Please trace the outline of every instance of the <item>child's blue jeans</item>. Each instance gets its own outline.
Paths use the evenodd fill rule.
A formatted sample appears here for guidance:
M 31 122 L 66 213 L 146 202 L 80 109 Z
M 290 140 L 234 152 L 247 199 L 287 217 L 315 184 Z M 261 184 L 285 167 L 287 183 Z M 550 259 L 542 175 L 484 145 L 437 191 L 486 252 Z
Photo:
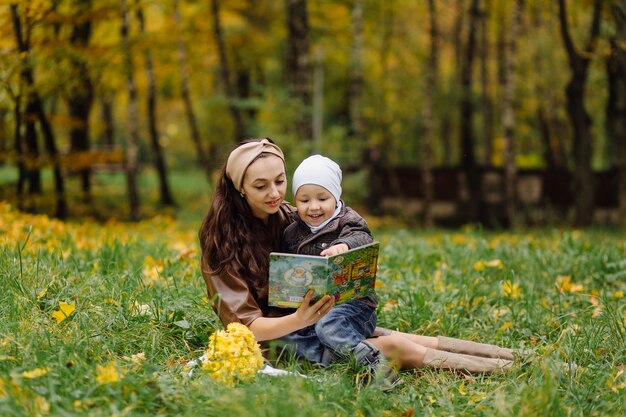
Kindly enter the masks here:
M 356 299 L 336 306 L 314 325 L 305 328 L 287 335 L 279 339 L 292 352 L 298 357 L 306 359 L 314 363 L 326 365 L 338 356 L 346 358 L 359 343 L 373 335 L 376 328 L 376 319 L 375 308 L 366 302 Z
M 342 357 L 349 355 L 360 342 L 373 336 L 376 325 L 376 312 L 374 307 L 365 300 L 356 299 L 333 307 L 331 311 L 316 323 L 315 328 L 316 333 L 322 344 L 336 354 Z

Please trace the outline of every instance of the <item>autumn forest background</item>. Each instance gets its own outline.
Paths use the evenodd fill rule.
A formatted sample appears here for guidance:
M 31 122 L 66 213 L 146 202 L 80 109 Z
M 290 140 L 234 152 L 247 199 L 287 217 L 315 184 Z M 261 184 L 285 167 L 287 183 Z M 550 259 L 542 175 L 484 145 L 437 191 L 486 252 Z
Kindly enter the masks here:
M 626 151 L 626 0 L 0 0 L 0 416 L 338 416 L 623 416 L 626 405 Z M 333 158 L 343 166 L 343 199 L 365 217 L 381 247 L 377 272 L 377 324 L 391 329 L 430 336 L 447 335 L 526 351 L 508 372 L 483 375 L 423 368 L 401 372 L 404 383 L 385 394 L 374 384 L 362 385 L 363 370 L 350 360 L 320 368 L 286 355 L 272 365 L 296 373 L 278 377 L 255 373 L 231 386 L 218 380 L 212 366 L 221 364 L 238 376 L 238 367 L 228 358 L 197 366 L 223 325 L 213 310 L 200 272 L 198 230 L 226 154 L 245 137 L 270 137 L 286 151 L 288 178 L 301 159 L 316 151 Z
M 117 183 L 127 219 L 138 220 L 150 212 L 188 204 L 177 194 L 189 181 L 197 185 L 196 193 L 207 195 L 226 153 L 244 137 L 270 136 L 287 152 L 289 171 L 307 154 L 318 151 L 337 160 L 343 166 L 348 203 L 372 214 L 389 214 L 419 225 L 476 223 L 499 226 L 563 223 L 579 226 L 626 223 L 626 3 L 622 0 L 428 0 L 257 1 L 243 0 L 38 0 L 1 2 L 0 13 L 0 197 L 23 210 L 64 218 L 97 213 L 98 198 L 112 192 L 101 183 Z M 155 198 L 143 195 L 146 175 L 153 179 Z

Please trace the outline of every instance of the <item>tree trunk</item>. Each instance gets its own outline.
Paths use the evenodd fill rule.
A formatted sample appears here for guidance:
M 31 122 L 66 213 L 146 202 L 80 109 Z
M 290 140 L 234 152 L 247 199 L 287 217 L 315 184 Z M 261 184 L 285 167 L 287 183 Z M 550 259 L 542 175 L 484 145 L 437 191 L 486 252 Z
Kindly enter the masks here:
M 456 74 L 458 83 L 462 82 L 461 81 L 461 73 L 462 63 L 464 59 L 463 54 L 463 43 L 462 38 L 464 25 L 463 24 L 465 17 L 465 0 L 455 0 L 455 9 L 457 13 L 454 19 L 453 32 L 452 37 L 453 41 L 455 62 L 456 62 L 459 69 Z
M 127 5 L 127 0 L 121 0 L 121 26 L 120 30 L 122 43 L 123 55 L 128 97 L 127 113 L 128 117 L 128 128 L 126 148 L 126 166 L 127 188 L 129 203 L 129 216 L 131 221 L 138 221 L 140 217 L 140 209 L 139 194 L 137 184 L 138 169 L 139 133 L 139 125 L 138 127 L 139 113 L 137 99 L 137 91 L 134 76 L 134 63 L 133 65 L 129 28 L 129 17 Z
M 56 209 L 55 216 L 60 219 L 65 219 L 67 216 L 67 204 L 65 196 L 65 191 L 64 180 L 61 169 L 58 150 L 56 144 L 54 133 L 51 126 L 46 117 L 40 97 L 35 93 L 34 102 L 41 129 L 43 133 L 44 141 L 47 151 L 53 162 L 53 171 L 55 187 L 56 201 Z
M 53 169 L 56 198 L 56 207 L 55 216 L 63 220 L 67 215 L 67 206 L 65 197 L 64 182 L 62 175 L 58 153 L 53 132 L 44 112 L 43 106 L 40 98 L 35 88 L 35 82 L 32 67 L 29 59 L 30 47 L 28 37 L 23 35 L 17 4 L 11 4 L 11 8 L 12 20 L 19 52 L 22 57 L 22 69 L 20 75 L 27 91 L 26 124 L 26 134 L 27 146 L 35 150 L 38 156 L 38 149 L 34 121 L 38 119 L 42 130 L 47 151 L 53 163 Z M 31 192 L 41 192 L 40 172 L 37 168 L 35 176 L 31 178 Z
M 540 104 L 537 110 L 538 127 L 543 145 L 543 151 L 542 153 L 546 171 L 555 171 L 563 167 L 563 166 L 558 149 L 558 143 L 555 139 L 552 131 L 550 117 L 548 113 L 548 106 Z
M 15 120 L 14 124 L 15 128 L 14 133 L 14 149 L 18 171 L 18 178 L 16 186 L 16 193 L 18 200 L 18 209 L 22 209 L 21 204 L 24 191 L 24 185 L 27 178 L 27 172 L 24 160 L 24 153 L 22 143 L 22 133 L 21 135 L 22 125 L 21 98 L 22 95 L 20 86 L 19 88 L 19 93 L 15 96 L 14 119 Z
M 545 170 L 551 172 L 566 169 L 567 159 L 562 144 L 562 136 L 554 109 L 559 107 L 554 101 L 554 94 L 551 86 L 540 83 L 535 83 L 535 94 L 538 99 L 538 107 L 536 113 L 537 125 L 541 137 L 542 147 L 542 158 L 545 165 Z M 535 9 L 534 12 L 530 12 L 532 28 L 536 33 L 539 32 L 544 24 L 544 20 L 539 10 Z M 540 71 L 544 71 L 543 55 L 539 54 L 534 58 L 535 66 Z
M 480 65 L 481 101 L 482 142 L 483 148 L 481 163 L 485 165 L 491 165 L 491 159 L 493 151 L 493 105 L 489 88 L 491 78 L 489 72 L 489 41 L 488 32 L 489 12 L 491 8 L 490 0 L 486 0 L 481 14 L 480 33 Z
M 381 72 L 381 76 L 378 81 L 379 87 L 379 95 L 375 100 L 377 128 L 382 139 L 380 144 L 369 146 L 362 152 L 362 164 L 366 167 L 367 173 L 368 194 L 366 200 L 367 207 L 374 214 L 381 214 L 381 200 L 382 188 L 387 186 L 380 181 L 382 171 L 386 165 L 389 151 L 392 147 L 392 137 L 390 131 L 390 120 L 389 109 L 385 101 L 389 90 L 389 75 L 390 68 L 389 61 L 392 45 L 393 25 L 395 17 L 394 2 L 382 2 L 381 7 L 381 38 L 379 51 L 379 57 Z
M 348 98 L 350 123 L 350 134 L 357 142 L 361 144 L 363 150 L 366 148 L 365 139 L 365 131 L 363 111 L 364 90 L 365 86 L 363 66 L 363 50 L 364 46 L 363 33 L 363 4 L 364 0 L 354 0 L 352 8 L 352 47 L 350 53 L 350 65 Z
M 189 85 L 189 76 L 187 52 L 182 36 L 179 34 L 177 38 L 178 61 L 180 73 L 180 82 L 181 96 L 183 101 L 184 109 L 193 145 L 196 151 L 198 165 L 206 174 L 210 183 L 211 180 L 211 157 L 203 147 L 199 130 L 190 94 Z M 176 27 L 178 32 L 182 31 L 182 24 L 178 0 L 174 0 L 174 10 L 173 10 Z
M 433 187 L 434 180 L 432 170 L 432 150 L 434 126 L 434 99 L 437 92 L 438 74 L 438 31 L 436 18 L 437 16 L 435 2 L 434 0 L 428 0 L 428 7 L 430 31 L 430 53 L 428 59 L 426 74 L 425 94 L 423 110 L 423 128 L 422 151 L 422 175 L 423 201 L 422 221 L 425 228 L 432 228 L 433 224 L 433 215 L 432 210 L 433 196 L 434 192 Z
M 28 57 L 30 50 L 29 35 L 23 33 L 21 19 L 17 4 L 10 4 L 12 21 L 17 47 L 22 61 L 20 75 L 20 80 L 24 87 L 26 94 L 27 102 L 23 117 L 25 129 L 24 142 L 25 147 L 20 147 L 23 157 L 25 169 L 25 178 L 28 182 L 28 190 L 29 194 L 38 194 L 42 193 L 41 173 L 38 167 L 39 161 L 39 150 L 35 125 L 35 121 L 37 116 L 33 93 L 32 89 L 34 85 L 32 70 Z M 19 100 L 16 105 L 20 106 Z M 18 131 L 16 136 L 20 136 Z
M 6 154 L 8 151 L 8 143 L 7 120 L 7 116 L 9 112 L 8 108 L 3 105 L 0 106 L 0 166 L 4 165 L 5 161 Z
M 307 0 L 286 0 L 287 40 L 286 63 L 286 77 L 291 95 L 300 102 L 303 108 L 296 123 L 298 137 L 303 140 L 312 140 L 311 103 L 311 68 L 309 46 L 309 29 L 307 7 Z
M 100 103 L 100 118 L 101 122 L 104 127 L 99 139 L 99 144 L 108 149 L 112 149 L 114 145 L 115 141 L 113 107 L 113 100 L 114 92 L 107 93 L 109 92 L 104 91 L 99 99 Z
M 234 127 L 234 142 L 237 143 L 246 137 L 246 132 L 241 111 L 238 107 L 236 102 L 238 98 L 235 86 L 232 77 L 226 54 L 225 42 L 223 37 L 219 12 L 219 0 L 211 0 L 211 9 L 214 37 L 218 49 L 219 55 L 220 73 L 225 93 L 229 103 L 228 107 L 233 119 Z
M 505 193 L 505 206 L 506 216 L 510 226 L 515 225 L 517 202 L 516 184 L 517 170 L 515 162 L 515 112 L 516 66 L 516 46 L 518 34 L 521 24 L 523 4 L 523 0 L 516 0 L 512 7 L 509 31 L 505 41 L 506 46 L 505 49 L 503 82 L 502 124 L 504 140 Z
M 618 173 L 618 220 L 621 227 L 626 227 L 626 50 L 624 46 L 626 42 L 626 0 L 617 0 L 612 6 L 612 13 L 614 17 L 616 29 L 615 38 L 611 40 L 611 55 L 607 66 L 610 81 L 609 88 L 611 92 L 607 112 L 607 117 L 609 129 L 613 143 L 613 153 L 615 157 L 615 163 Z
M 323 131 L 324 81 L 324 54 L 322 48 L 317 48 L 315 55 L 313 82 L 312 121 L 312 151 L 315 153 L 321 153 L 320 147 L 322 139 Z
M 161 204 L 165 206 L 174 206 L 174 202 L 168 182 L 167 172 L 167 168 L 162 147 L 159 141 L 159 137 L 156 118 L 157 111 L 156 106 L 157 96 L 155 75 L 153 66 L 152 57 L 149 48 L 146 46 L 143 52 L 144 56 L 146 75 L 148 80 L 147 99 L 146 107 L 153 161 L 159 180 L 160 188 L 160 196 Z M 145 22 L 143 8 L 138 6 L 136 13 L 141 35 L 146 36 Z
M 71 74 L 69 78 L 68 108 L 72 122 L 70 130 L 70 150 L 77 153 L 89 151 L 89 116 L 93 100 L 93 85 L 90 78 L 88 65 L 83 56 L 82 51 L 89 43 L 92 32 L 91 21 L 87 16 L 91 13 L 91 0 L 84 1 L 74 0 L 73 5 L 78 11 L 74 19 L 77 23 L 71 27 L 70 44 L 80 52 L 72 54 L 70 61 Z M 80 170 L 80 175 L 82 186 L 83 196 L 86 201 L 90 201 L 90 179 L 91 169 L 87 167 Z
M 466 220 L 470 222 L 476 222 L 480 220 L 482 202 L 481 183 L 480 175 L 477 169 L 474 146 L 474 136 L 472 124 L 473 114 L 472 79 L 473 66 L 476 42 L 476 28 L 480 17 L 479 0 L 472 0 L 469 16 L 469 28 L 465 53 L 461 67 L 461 92 L 462 96 L 461 103 L 461 163 L 465 177 L 467 191 L 465 201 L 468 207 Z
M 595 48 L 599 32 L 602 0 L 595 0 L 589 38 L 584 51 L 580 53 L 576 50 L 571 37 L 567 17 L 566 0 L 559 0 L 559 16 L 561 32 L 571 69 L 572 76 L 566 88 L 567 110 L 573 132 L 573 151 L 575 167 L 573 176 L 574 180 L 575 226 L 587 226 L 591 224 L 593 216 L 594 205 L 593 174 L 591 165 L 592 147 L 591 125 L 592 121 L 584 106 L 585 87 L 590 60 Z
M 25 130 L 23 154 L 26 168 L 26 176 L 28 183 L 28 194 L 42 194 L 42 189 L 41 172 L 39 167 L 40 163 L 40 154 L 35 123 L 37 116 L 33 93 L 29 91 L 27 94 L 27 101 L 25 110 L 23 115 Z M 27 91 L 33 86 L 24 80 Z M 23 73 L 21 78 L 25 79 L 29 76 Z M 23 70 L 23 72 L 31 72 L 28 70 Z
M 454 81 L 452 85 L 447 87 L 454 91 L 458 91 L 460 83 L 461 71 L 463 64 L 463 60 L 462 56 L 463 46 L 462 38 L 464 17 L 465 0 L 456 0 L 454 8 L 456 11 L 452 32 L 455 68 Z M 447 167 L 456 166 L 458 154 L 457 149 L 454 149 L 454 134 L 453 130 L 454 118 L 449 112 L 442 112 L 440 126 L 440 131 L 439 135 L 443 149 L 442 164 Z

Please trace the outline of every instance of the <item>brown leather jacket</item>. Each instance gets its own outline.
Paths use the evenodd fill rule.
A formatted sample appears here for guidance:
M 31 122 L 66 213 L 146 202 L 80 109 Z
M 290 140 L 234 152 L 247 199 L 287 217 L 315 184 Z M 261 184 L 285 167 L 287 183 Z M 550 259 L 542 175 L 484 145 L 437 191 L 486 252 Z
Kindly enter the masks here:
M 294 309 L 268 307 L 268 285 L 269 275 L 267 271 L 260 277 L 248 277 L 243 274 L 237 276 L 224 272 L 218 275 L 209 274 L 205 259 L 201 259 L 201 269 L 206 285 L 209 298 L 216 313 L 225 326 L 232 322 L 238 322 L 248 326 L 259 317 L 279 317 L 292 313 Z M 283 226 L 281 232 L 293 221 L 292 213 L 294 208 L 284 203 L 277 214 Z M 269 236 L 259 236 L 259 240 L 267 240 L 270 246 Z M 280 251 L 281 247 L 272 247 L 271 251 Z

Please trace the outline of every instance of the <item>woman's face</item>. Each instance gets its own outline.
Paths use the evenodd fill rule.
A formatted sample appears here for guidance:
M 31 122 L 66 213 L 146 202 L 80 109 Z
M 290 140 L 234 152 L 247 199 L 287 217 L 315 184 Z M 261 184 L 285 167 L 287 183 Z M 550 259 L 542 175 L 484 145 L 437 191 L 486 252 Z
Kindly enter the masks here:
M 266 222 L 269 215 L 278 212 L 278 211 L 286 193 L 287 185 L 284 162 L 277 156 L 271 154 L 257 159 L 253 163 L 249 165 L 244 175 L 243 182 L 243 191 L 254 216 Z

